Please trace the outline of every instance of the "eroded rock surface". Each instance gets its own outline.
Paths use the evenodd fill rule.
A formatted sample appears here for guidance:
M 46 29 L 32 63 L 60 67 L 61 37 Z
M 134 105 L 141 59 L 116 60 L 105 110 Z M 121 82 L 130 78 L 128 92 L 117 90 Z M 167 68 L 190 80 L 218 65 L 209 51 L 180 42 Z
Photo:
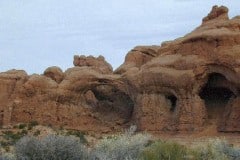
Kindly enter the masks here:
M 106 62 L 104 57 L 102 56 L 100 56 L 96 58 L 92 56 L 89 56 L 87 57 L 83 55 L 80 56 L 76 55 L 74 56 L 74 60 L 73 62 L 74 66 L 78 66 L 81 67 L 86 66 L 105 74 L 109 74 L 113 72 L 112 66 L 107 62 Z
M 121 130 L 132 124 L 136 124 L 139 130 L 144 130 L 156 132 L 189 132 L 202 131 L 208 127 L 215 126 L 216 130 L 222 132 L 240 132 L 240 17 L 228 18 L 228 9 L 223 6 L 214 6 L 209 14 L 204 18 L 202 24 L 192 32 L 181 38 L 163 43 L 159 46 L 138 46 L 131 50 L 127 55 L 123 64 L 113 72 L 111 67 L 102 56 L 97 58 L 81 56 L 74 56 L 74 67 L 63 72 L 59 67 L 51 67 L 45 70 L 44 75 L 28 75 L 23 71 L 12 70 L 0 74 L 0 124 L 4 126 L 35 120 L 42 124 L 58 126 L 86 131 L 99 132 L 103 133 Z
M 54 66 L 55 67 L 51 67 L 47 68 L 44 72 L 44 75 L 50 78 L 58 83 L 60 83 L 64 78 L 64 74 L 62 70 L 58 67 Z
M 237 17 L 229 20 L 227 14 L 228 9 L 225 7 L 220 7 L 214 6 L 210 14 L 204 18 L 201 26 L 197 28 L 192 32 L 183 37 L 170 42 L 163 43 L 161 47 L 157 50 L 156 56 L 141 66 L 138 72 L 132 72 L 130 68 L 123 74 L 128 80 L 132 88 L 136 88 L 137 92 L 135 95 L 137 102 L 135 107 L 136 121 L 142 130 L 163 131 L 190 131 L 201 130 L 211 125 L 216 125 L 219 131 L 240 131 L 240 123 L 236 123 L 240 120 L 238 108 L 240 107 L 239 101 L 240 75 L 239 71 L 240 67 L 239 59 L 240 57 L 240 19 Z M 167 106 L 170 109 L 166 110 Z

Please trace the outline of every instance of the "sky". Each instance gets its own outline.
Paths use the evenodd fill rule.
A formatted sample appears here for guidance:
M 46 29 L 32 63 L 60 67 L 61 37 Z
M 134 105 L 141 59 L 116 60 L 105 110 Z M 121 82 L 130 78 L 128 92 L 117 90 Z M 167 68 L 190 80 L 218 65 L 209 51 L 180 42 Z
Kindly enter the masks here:
M 96 56 L 103 55 L 108 62 L 116 69 L 124 62 L 125 54 L 137 45 L 160 45 L 162 41 L 172 40 L 185 35 L 201 24 L 202 18 L 206 16 L 214 5 L 226 5 L 229 9 L 229 16 L 233 17 L 240 14 L 240 0 L 133 0 L 0 0 L 0 72 L 6 71 L 12 69 L 23 69 L 29 74 L 37 73 L 42 74 L 47 67 L 54 66 L 58 66 L 64 71 L 68 68 L 73 67 L 73 55 L 91 55 Z

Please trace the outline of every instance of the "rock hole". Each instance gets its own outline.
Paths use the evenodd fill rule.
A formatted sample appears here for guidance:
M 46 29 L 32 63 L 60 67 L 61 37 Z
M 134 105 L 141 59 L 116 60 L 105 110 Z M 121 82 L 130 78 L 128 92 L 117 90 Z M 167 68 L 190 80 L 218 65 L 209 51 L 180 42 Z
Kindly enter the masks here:
M 204 101 L 208 116 L 208 121 L 207 119 L 208 124 L 214 124 L 218 123 L 221 118 L 222 118 L 225 107 L 231 98 L 235 96 L 235 95 L 231 89 L 232 88 L 232 84 L 221 74 L 217 73 L 213 73 L 208 76 L 208 80 L 204 87 L 201 90 L 199 94 L 199 95 Z
M 166 95 L 166 100 L 167 98 L 170 102 L 171 106 L 170 107 L 170 111 L 173 112 L 175 111 L 177 102 L 177 97 L 173 95 L 168 95 L 167 97 Z

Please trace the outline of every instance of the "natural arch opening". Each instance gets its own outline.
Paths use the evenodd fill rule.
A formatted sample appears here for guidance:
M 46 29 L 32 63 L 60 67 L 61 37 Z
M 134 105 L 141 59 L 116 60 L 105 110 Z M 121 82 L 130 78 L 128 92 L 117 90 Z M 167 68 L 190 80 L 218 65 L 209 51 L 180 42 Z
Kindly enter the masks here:
M 231 89 L 232 89 L 232 84 L 221 74 L 217 73 L 213 73 L 208 76 L 208 80 L 204 87 L 201 90 L 199 94 L 200 98 L 204 100 L 206 109 L 207 111 L 207 123 L 211 125 L 212 124 L 217 124 L 219 121 L 223 116 L 223 114 L 225 107 L 231 98 L 235 96 L 235 95 Z

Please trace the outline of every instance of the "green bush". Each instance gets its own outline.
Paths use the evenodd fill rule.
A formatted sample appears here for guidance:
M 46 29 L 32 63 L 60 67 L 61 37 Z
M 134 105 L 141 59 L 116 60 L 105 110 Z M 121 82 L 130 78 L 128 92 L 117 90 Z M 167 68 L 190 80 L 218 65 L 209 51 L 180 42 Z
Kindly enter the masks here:
M 22 135 L 27 135 L 28 133 L 28 131 L 24 129 L 19 133 Z
M 36 130 L 33 134 L 34 136 L 38 136 L 42 133 L 41 132 L 40 130 Z
M 2 148 L 1 150 L 5 150 L 5 152 L 9 152 L 10 150 L 10 146 L 9 142 L 1 141 L 0 146 L 1 144 Z M 0 153 L 0 155 L 1 155 L 1 154 Z
M 27 129 L 30 130 L 32 130 L 33 127 L 29 125 L 28 125 Z
M 6 147 L 10 145 L 12 145 L 7 141 L 0 141 L 1 146 L 5 148 Z
M 1 132 L 3 133 L 3 138 L 7 140 L 11 139 L 11 137 L 15 134 L 11 131 L 5 131 Z
M 172 142 L 159 141 L 155 142 L 149 146 L 142 152 L 141 159 L 144 160 L 184 160 L 188 157 L 189 157 L 187 148 L 185 146 Z
M 36 121 L 31 121 L 28 125 L 28 130 L 30 130 L 35 126 L 39 125 L 40 124 Z
M 20 129 L 24 129 L 27 125 L 25 124 L 19 124 L 18 128 Z
M 200 158 L 198 159 L 216 160 L 240 160 L 240 149 L 238 148 L 234 148 L 234 147 L 229 145 L 225 140 L 218 139 L 215 139 L 211 140 L 206 144 L 197 148 L 198 154 Z
M 23 131 L 15 133 L 11 131 L 3 131 L 3 138 L 5 139 L 5 143 L 7 143 L 9 145 L 13 145 L 21 138 L 27 134 L 27 131 L 25 130 L 21 130 Z
M 28 160 L 76 160 L 87 159 L 88 153 L 85 147 L 81 144 L 79 140 L 71 136 L 64 136 L 50 135 L 40 140 L 34 137 L 30 137 L 26 136 L 21 139 L 16 143 L 15 148 L 17 160 L 27 159 Z
M 141 159 L 146 160 L 159 160 L 157 159 L 166 160 L 183 160 L 187 159 L 202 160 L 240 160 L 240 149 L 236 148 L 234 148 L 231 146 L 225 141 L 218 139 L 213 139 L 215 140 L 211 140 L 207 143 L 205 143 L 193 149 L 187 148 L 184 146 L 171 142 L 158 141 L 147 147 L 143 152 L 141 156 Z
M 32 121 L 28 124 L 32 126 L 37 126 L 39 123 L 36 121 Z

